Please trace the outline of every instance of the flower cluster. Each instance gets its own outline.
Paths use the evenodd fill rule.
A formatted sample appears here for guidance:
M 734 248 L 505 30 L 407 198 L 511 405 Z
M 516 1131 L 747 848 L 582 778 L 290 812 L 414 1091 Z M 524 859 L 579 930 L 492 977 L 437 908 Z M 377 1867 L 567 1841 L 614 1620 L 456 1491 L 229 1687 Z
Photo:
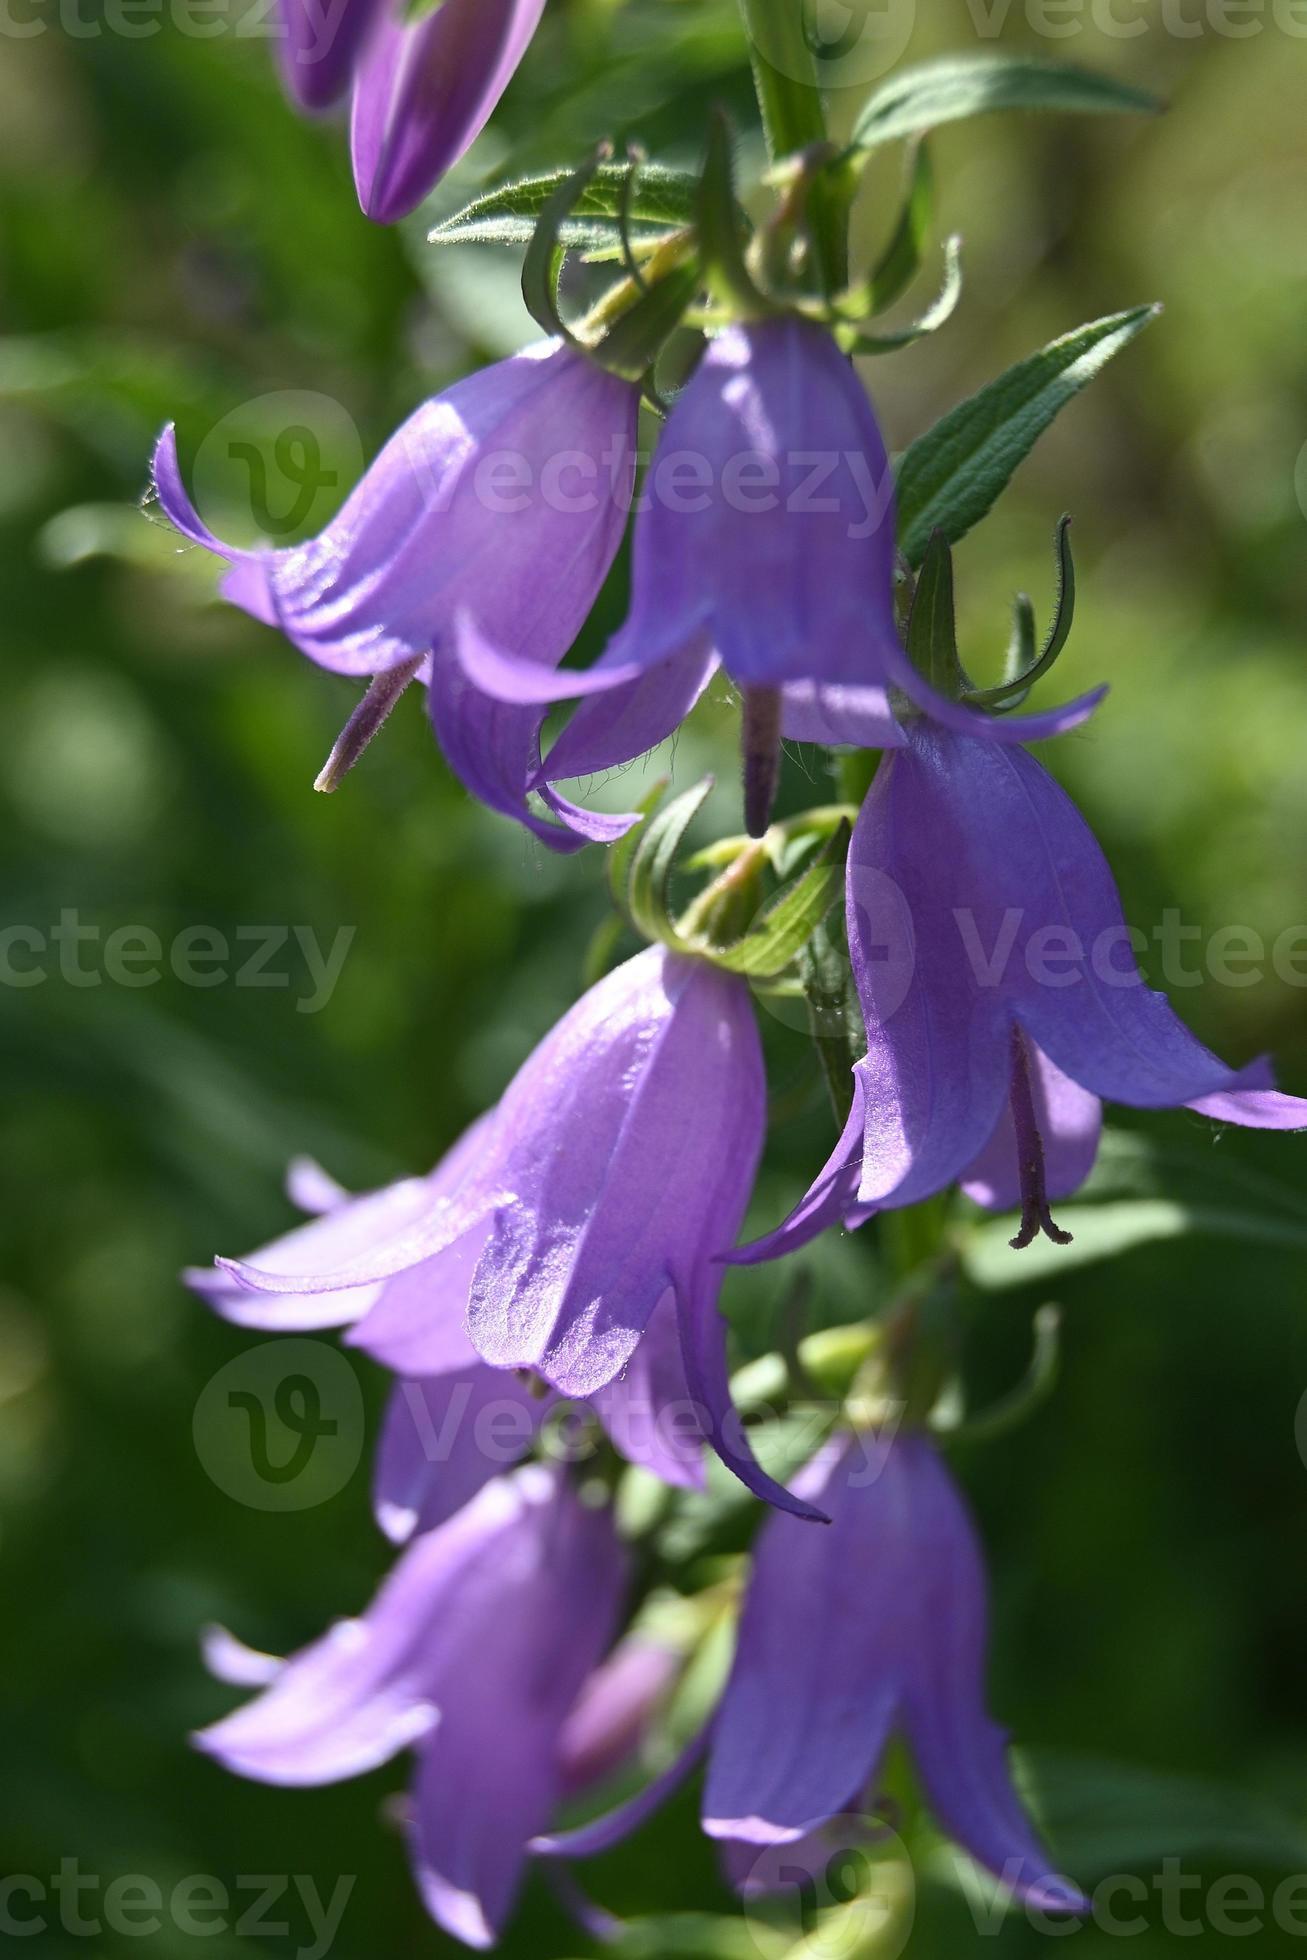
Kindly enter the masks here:
M 236 1325 L 278 1332 L 333 1328 L 395 1378 L 376 1461 L 373 1508 L 397 1561 L 369 1607 L 284 1663 L 213 1637 L 214 1670 L 261 1693 L 198 1738 L 229 1769 L 270 1782 L 310 1785 L 355 1775 L 410 1749 L 418 1764 L 405 1822 L 421 1894 L 438 1923 L 474 1947 L 498 1938 L 530 1860 L 552 1869 L 598 1853 L 641 1824 L 674 1784 L 706 1762 L 701 1818 L 742 1893 L 768 1889 L 777 1845 L 804 1846 L 849 1807 L 874 1806 L 890 1737 L 905 1741 L 935 1823 L 1018 1897 L 1047 1912 L 1085 1910 L 1027 1820 L 985 1700 L 987 1593 L 975 1530 L 934 1442 L 902 1296 L 889 1299 L 797 1470 L 782 1472 L 737 1409 L 721 1290 L 728 1273 L 958 1187 L 981 1207 L 1018 1212 L 1013 1248 L 1070 1237 L 1053 1214 L 1093 1169 L 1105 1100 L 1263 1129 L 1307 1129 L 1307 1103 L 1276 1090 L 1266 1061 L 1231 1070 L 1199 1043 L 1138 973 L 1113 876 L 1085 822 L 1027 744 L 1083 726 L 1104 692 L 1027 714 L 1021 705 L 1066 638 L 1062 609 L 1045 651 L 997 689 L 974 688 L 955 657 L 948 543 L 978 516 L 974 488 L 926 500 L 939 522 L 928 547 L 904 523 L 872 401 L 849 359 L 854 300 L 775 289 L 816 247 L 797 230 L 821 147 L 792 170 L 775 228 L 745 260 L 705 188 L 696 221 L 637 263 L 624 209 L 617 229 L 629 276 L 589 335 L 567 329 L 416 408 L 318 538 L 280 550 L 224 545 L 187 497 L 171 427 L 154 452 L 153 489 L 176 529 L 226 562 L 222 594 L 323 668 L 370 683 L 318 781 L 334 789 L 411 682 L 423 687 L 443 756 L 471 794 L 559 852 L 608 843 L 643 873 L 626 918 L 650 943 L 597 980 L 431 1172 L 355 1197 L 303 1162 L 289 1185 L 307 1221 L 258 1251 L 187 1275 L 207 1304 Z M 407 22 L 351 0 L 322 66 L 296 66 L 311 36 L 308 0 L 284 0 L 291 88 L 312 107 L 353 86 L 354 165 L 365 210 L 387 219 L 412 207 L 484 121 L 541 15 L 541 1 L 450 0 Z M 734 1662 L 706 1722 L 636 1797 L 579 1823 L 659 1727 L 696 1639 L 662 1642 L 627 1616 L 651 1576 L 617 1496 L 634 1468 L 676 1492 L 708 1489 L 716 1460 L 769 1508 L 747 1563 L 735 1548 L 718 1604 L 739 1612 Z M 801 980 L 819 935 L 846 963 L 862 1014 L 843 1134 L 797 1210 L 764 1238 L 740 1245 L 766 1137 L 767 1077 L 750 981 Z M 738 692 L 746 832 L 709 855 L 722 876 L 676 921 L 665 895 L 681 832 L 587 809 L 559 787 L 642 756 L 676 732 L 718 669 Z M 743 922 L 737 908 L 791 833 L 770 823 L 785 739 L 878 754 L 870 790 L 804 875 Z M 667 417 L 636 497 L 638 417 L 663 339 L 692 314 L 704 344 Z M 634 516 L 628 618 L 590 667 L 564 666 Z M 553 1444 L 568 1411 L 589 1440 L 587 1462 L 561 1461 Z M 537 265 L 555 259 L 564 184 L 542 219 Z M 845 937 L 826 921 L 844 849 Z M 1007 461 L 1038 434 L 1028 400 Z M 574 704 L 546 746 L 550 709 Z

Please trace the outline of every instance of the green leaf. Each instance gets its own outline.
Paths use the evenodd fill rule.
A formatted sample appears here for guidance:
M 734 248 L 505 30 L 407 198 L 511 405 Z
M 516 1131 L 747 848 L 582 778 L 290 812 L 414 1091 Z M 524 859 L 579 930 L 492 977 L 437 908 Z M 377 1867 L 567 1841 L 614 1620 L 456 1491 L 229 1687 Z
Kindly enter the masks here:
M 937 296 L 917 319 L 904 327 L 880 332 L 856 330 L 851 333 L 844 329 L 839 336 L 845 351 L 861 354 L 875 354 L 896 351 L 939 330 L 953 315 L 962 294 L 961 239 L 955 234 L 944 243 L 944 277 Z
M 985 54 L 973 56 L 948 56 L 898 71 L 871 94 L 855 125 L 851 144 L 862 152 L 901 138 L 920 135 L 943 124 L 997 110 L 1031 110 L 1073 112 L 1158 112 L 1164 105 L 1155 95 L 1079 66 L 1012 54 Z
M 795 959 L 824 920 L 843 888 L 843 865 L 851 832 L 848 824 L 843 822 L 808 868 L 772 899 L 747 934 L 731 947 L 713 949 L 709 955 L 714 963 L 738 974 L 761 980 L 776 977 Z
M 1307 1858 L 1307 1836 L 1294 1819 L 1270 1802 L 1209 1780 L 1164 1774 L 1142 1767 L 1063 1753 L 1016 1751 L 1012 1760 L 1018 1783 L 1056 1847 L 1059 1860 L 1083 1882 L 1114 1872 L 1150 1866 L 1165 1856 L 1238 1860 L 1296 1872 Z
M 913 664 L 935 692 L 953 701 L 969 690 L 970 683 L 960 661 L 957 647 L 952 554 L 942 530 L 933 531 L 924 551 L 906 631 L 906 647 Z
M 634 926 L 646 939 L 670 945 L 681 943 L 670 915 L 669 896 L 671 876 L 685 834 L 714 785 L 711 776 L 680 795 L 640 827 L 639 840 L 631 860 L 626 889 L 626 908 Z
M 901 547 L 912 564 L 919 564 L 932 531 L 940 528 L 950 542 L 956 542 L 987 512 L 1042 433 L 1064 407 L 1161 309 L 1147 304 L 1091 322 L 1058 339 L 1010 369 L 949 412 L 905 451 L 897 467 L 897 498 Z
M 428 236 L 433 244 L 489 243 L 527 245 L 549 200 L 572 173 L 561 169 L 509 183 L 481 195 L 436 227 Z M 693 223 L 698 185 L 693 174 L 642 161 L 627 214 L 630 235 L 636 243 L 653 243 Z M 625 183 L 632 166 L 626 161 L 602 164 L 558 230 L 558 243 L 569 248 L 610 248 L 618 245 Z

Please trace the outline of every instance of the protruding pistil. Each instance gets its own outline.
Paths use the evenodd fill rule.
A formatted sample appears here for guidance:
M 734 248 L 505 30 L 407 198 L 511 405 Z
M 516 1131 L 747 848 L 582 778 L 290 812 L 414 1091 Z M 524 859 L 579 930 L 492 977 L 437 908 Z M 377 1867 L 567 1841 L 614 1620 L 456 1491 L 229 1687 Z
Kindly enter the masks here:
M 779 783 L 782 718 L 782 698 L 779 688 L 754 686 L 743 689 L 741 733 L 745 824 L 748 836 L 760 839 L 768 829 Z
M 1019 1232 L 1010 1242 L 1014 1249 L 1024 1249 L 1034 1242 L 1041 1232 L 1056 1244 L 1066 1245 L 1072 1242 L 1072 1235 L 1058 1227 L 1051 1216 L 1047 1193 L 1044 1149 L 1035 1109 L 1028 1054 L 1020 1029 L 1012 1029 L 1012 1050 L 1010 1104 L 1016 1137 L 1022 1205 L 1022 1218 Z
M 315 791 L 332 793 L 356 763 L 388 717 L 399 697 L 417 672 L 422 660 L 415 658 L 376 676 L 341 732 L 314 784 Z

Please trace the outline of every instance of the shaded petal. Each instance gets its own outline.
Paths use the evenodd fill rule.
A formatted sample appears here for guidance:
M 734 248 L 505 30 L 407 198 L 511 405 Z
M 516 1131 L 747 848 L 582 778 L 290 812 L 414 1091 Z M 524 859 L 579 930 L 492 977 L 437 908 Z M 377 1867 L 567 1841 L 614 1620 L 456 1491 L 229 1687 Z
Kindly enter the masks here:
M 765 1472 L 753 1454 L 742 1419 L 732 1402 L 727 1357 L 727 1324 L 717 1305 L 722 1267 L 704 1265 L 676 1286 L 682 1354 L 689 1389 L 700 1411 L 705 1435 L 722 1462 L 755 1496 L 796 1518 L 825 1524 L 825 1514 L 796 1490 L 788 1489 Z
M 834 685 L 809 680 L 788 683 L 783 690 L 783 734 L 787 739 L 829 746 L 848 746 L 864 748 L 891 748 L 903 746 L 906 739 L 889 706 L 885 687 Z
M 1046 1196 L 1053 1201 L 1072 1196 L 1089 1176 L 1096 1158 L 1102 1131 L 1102 1105 L 1098 1098 L 1066 1077 L 1039 1049 L 1027 1043 L 1034 1107 L 1043 1147 Z M 1010 1101 L 1005 1104 L 992 1137 L 963 1178 L 962 1189 L 974 1202 L 998 1211 L 1021 1206 L 1023 1199 L 1015 1128 Z
M 385 18 L 370 41 L 355 82 L 351 134 L 355 183 L 363 212 L 378 222 L 391 223 L 411 212 L 470 146 L 491 115 L 521 59 L 543 12 L 545 0 L 443 0 L 441 7 L 412 23 L 397 15 Z
M 551 748 L 540 774 L 552 782 L 601 773 L 642 756 L 668 738 L 695 705 L 717 666 L 716 657 L 706 639 L 693 642 L 636 679 L 584 702 L 577 708 Z
M 276 9 L 281 37 L 277 60 L 286 89 L 296 104 L 310 113 L 326 109 L 339 100 L 349 85 L 355 58 L 377 10 L 378 0 L 279 0 Z
M 404 1544 L 414 1533 L 432 1530 L 464 1507 L 491 1478 L 518 1464 L 529 1449 L 548 1407 L 545 1399 L 513 1375 L 488 1368 L 477 1359 L 470 1366 L 434 1378 L 399 1380 L 391 1391 L 378 1447 L 373 1480 L 373 1505 L 378 1524 L 391 1542 Z
M 998 987 L 984 983 L 960 925 L 963 918 L 984 948 L 1002 923 L 977 861 L 968 806 L 960 797 L 956 809 L 940 795 L 938 756 L 964 746 L 956 738 L 915 728 L 911 748 L 889 755 L 881 765 L 853 831 L 846 875 L 847 928 L 854 973 L 867 1032 L 868 1054 L 857 1066 L 866 1118 L 858 1203 L 907 1205 L 944 1189 L 976 1158 L 995 1128 L 1006 1096 L 1009 1052 L 1008 1009 Z M 990 754 L 980 743 L 968 743 L 968 751 Z
M 847 1804 L 851 1792 L 865 1789 L 883 1752 L 896 1713 L 902 1666 L 900 1599 L 908 1576 L 896 1505 L 883 1481 L 893 1475 L 888 1445 L 867 1441 L 824 1452 L 802 1475 L 795 1487 L 830 1513 L 830 1528 L 818 1532 L 780 1515 L 767 1521 L 757 1541 L 733 1668 L 717 1717 L 703 1806 L 703 1827 L 710 1836 L 758 1844 L 796 1842 Z
M 466 1308 L 473 1277 L 488 1235 L 488 1219 L 481 1216 L 448 1245 L 401 1270 L 377 1287 L 375 1300 L 367 1315 L 351 1329 L 345 1339 L 400 1376 L 411 1378 L 436 1377 L 471 1367 L 480 1359 L 466 1329 Z
M 1057 737 L 1083 725 L 1092 717 L 1110 689 L 1104 684 L 1058 707 L 1029 713 L 992 714 L 936 694 L 916 672 L 906 684 L 900 674 L 895 678 L 917 707 L 935 723 L 955 733 L 1001 746 L 1015 746 Z
M 586 1859 L 612 1848 L 639 1829 L 686 1780 L 701 1762 L 712 1734 L 711 1727 L 704 1728 L 663 1772 L 623 1804 L 575 1829 L 536 1837 L 529 1846 L 534 1856 L 550 1858 Z
M 349 1202 L 352 1195 L 313 1159 L 301 1156 L 293 1159 L 287 1169 L 285 1189 L 288 1200 L 304 1213 L 317 1216 L 330 1212 Z
M 642 1746 L 655 1715 L 686 1664 L 683 1651 L 638 1630 L 627 1635 L 591 1675 L 567 1719 L 559 1741 L 559 1765 L 567 1792 L 578 1792 L 602 1782 L 622 1768 Z
M 552 1500 L 536 1507 L 532 1530 L 504 1540 L 499 1560 L 474 1601 L 459 1601 L 460 1621 L 450 1657 L 449 1678 L 456 1687 L 445 1702 L 442 1726 L 420 1766 L 411 1838 L 415 1867 L 428 1907 L 442 1926 L 481 1946 L 497 1935 L 511 1907 L 530 1839 L 546 1826 L 560 1792 L 559 1738 L 567 1715 L 610 1640 L 627 1572 L 608 1511 L 589 1509 L 578 1500 L 565 1473 L 533 1467 L 517 1476 L 553 1490 Z
M 857 1191 L 861 1175 L 863 1138 L 866 1125 L 865 1088 L 861 1074 L 855 1070 L 853 1099 L 846 1124 L 831 1156 L 804 1198 L 784 1222 L 768 1234 L 734 1250 L 728 1256 L 728 1264 L 751 1265 L 786 1255 L 801 1248 L 831 1226 L 862 1224 L 870 1213 L 857 1207 Z
M 669 1288 L 657 1306 L 625 1372 L 592 1394 L 591 1402 L 613 1444 L 628 1461 L 641 1467 L 671 1486 L 701 1489 L 705 1483 L 702 1415 L 690 1392 L 682 1356 L 674 1290 Z
M 1008 1771 L 1005 1735 L 989 1718 L 983 1702 L 988 1620 L 982 1558 L 963 1502 L 931 1446 L 921 1437 L 905 1437 L 894 1445 L 906 1510 L 901 1526 L 914 1560 L 911 1657 L 902 1714 L 925 1791 L 938 1823 L 980 1863 L 1004 1880 L 1020 1898 L 1040 1908 L 1084 1911 L 1088 1902 L 1051 1868 L 1048 1856 L 1029 1825 Z
M 1237 1074 L 1237 1086 L 1211 1096 L 1194 1100 L 1189 1106 L 1204 1116 L 1246 1127 L 1282 1131 L 1295 1131 L 1307 1128 L 1307 1100 L 1277 1091 L 1269 1058 L 1263 1056 Z

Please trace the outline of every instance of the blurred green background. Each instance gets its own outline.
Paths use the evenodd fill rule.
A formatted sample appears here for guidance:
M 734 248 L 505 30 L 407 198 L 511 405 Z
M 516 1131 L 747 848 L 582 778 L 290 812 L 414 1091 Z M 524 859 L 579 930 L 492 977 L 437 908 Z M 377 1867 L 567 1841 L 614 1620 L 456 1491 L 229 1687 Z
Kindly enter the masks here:
M 222 1485 L 242 1438 L 196 1412 L 206 1383 L 259 1340 L 209 1319 L 174 1274 L 284 1227 L 283 1162 L 309 1150 L 352 1185 L 425 1166 L 486 1103 L 573 996 L 605 901 L 594 855 L 560 863 L 467 801 L 442 766 L 414 697 L 334 798 L 309 787 L 355 695 L 214 597 L 215 565 L 136 512 L 151 442 L 166 419 L 238 526 L 241 484 L 210 437 L 234 411 L 266 432 L 281 412 L 247 405 L 295 389 L 334 475 L 312 530 L 395 423 L 426 393 L 529 338 L 511 253 L 428 250 L 421 223 L 381 232 L 357 215 L 340 130 L 294 119 L 257 36 L 183 32 L 177 16 L 64 12 L 13 7 L 0 34 L 0 626 L 6 677 L 0 787 L 5 922 L 47 934 L 65 912 L 100 935 L 0 990 L 4 1215 L 0 1279 L 0 1869 L 50 1880 L 68 1858 L 97 1880 L 79 1907 L 92 1920 L 114 1876 L 211 1874 L 227 1887 L 262 1871 L 357 1877 L 333 1951 L 346 1960 L 453 1950 L 424 1920 L 381 1806 L 403 1769 L 333 1790 L 286 1794 L 236 1782 L 186 1748 L 185 1733 L 232 1703 L 200 1670 L 196 1631 L 211 1618 L 281 1650 L 363 1603 L 386 1560 L 352 1456 L 335 1495 L 301 1510 L 251 1508 Z M 938 339 L 866 370 L 895 447 L 1012 359 L 1086 318 L 1155 297 L 1167 311 L 1061 419 L 958 560 L 964 649 L 982 670 L 998 661 L 1016 588 L 1049 609 L 1053 520 L 1074 511 L 1081 605 L 1058 692 L 1111 679 L 1108 708 L 1048 759 L 1090 814 L 1119 872 L 1130 919 L 1279 934 L 1307 918 L 1307 517 L 1306 45 L 1273 9 L 1143 5 L 1129 37 L 1061 8 L 1054 43 L 1022 11 L 931 2 L 882 10 L 909 57 L 1000 44 L 1095 62 L 1170 99 L 1162 119 L 988 119 L 940 134 L 941 223 L 965 234 L 969 283 L 961 314 Z M 1181 1115 L 1136 1123 L 1163 1193 L 1197 1180 L 1235 1228 L 1163 1241 L 964 1300 L 967 1378 L 981 1403 L 1020 1376 L 1034 1308 L 1054 1296 L 1066 1307 L 1064 1380 L 1034 1422 L 990 1448 L 958 1451 L 995 1572 L 994 1707 L 1031 1753 L 1058 1852 L 1087 1883 L 1110 1871 L 1252 1874 L 1268 1889 L 1307 1866 L 1307 1476 L 1294 1427 L 1307 1376 L 1300 1139 L 1236 1136 Z M 740 29 L 728 0 L 557 0 L 501 115 L 434 208 L 610 133 L 691 162 L 709 103 L 752 114 Z M 1274 1047 L 1287 1087 L 1307 1092 L 1303 953 L 1298 970 L 1181 990 L 1191 1025 L 1235 1061 Z M 586 1881 L 622 1914 L 730 1908 L 687 1799 Z M 831 1139 L 802 1032 L 770 1023 L 777 1115 L 758 1217 L 776 1218 Z M 290 1954 L 312 1943 L 294 1897 L 242 1931 L 79 1934 L 48 1903 L 40 1952 Z M 235 950 L 213 985 L 115 984 L 102 968 L 106 935 L 129 926 L 159 937 L 210 927 Z M 299 927 L 324 948 L 352 933 L 337 986 L 321 1008 L 294 937 L 267 964 L 282 986 L 234 983 L 245 931 Z M 718 770 L 720 824 L 735 828 L 731 704 L 717 691 L 674 750 L 676 781 Z M 923 1877 L 909 1951 L 945 1960 L 980 1940 L 955 1890 Z M 816 1313 L 848 1319 L 875 1297 L 871 1245 L 822 1249 Z M 505 1951 L 548 1960 L 590 1949 L 534 1883 Z M 889 227 L 899 159 L 884 159 L 859 212 L 867 246 Z M 767 1345 L 775 1277 L 731 1296 L 750 1346 Z M 1186 1934 L 1152 1889 L 1133 1952 L 1167 1952 Z M 1041 1952 L 1048 1937 L 1015 1920 L 983 1942 L 1004 1955 Z M 689 1954 L 754 1953 L 751 1937 L 681 1931 Z M 828 794 L 804 757 L 790 771 L 790 802 Z M 621 614 L 620 568 L 589 631 L 596 643 Z M 653 763 L 600 790 L 618 807 L 654 777 Z M 1298 1952 L 1304 1931 L 1259 1931 L 1260 1952 Z M 905 1927 L 874 1943 L 803 1951 L 898 1953 Z M 381 1382 L 351 1361 L 361 1386 L 373 1434 Z M 1110 1934 L 1084 1928 L 1072 1950 L 1109 1952 Z M 835 99 L 846 127 L 862 90 Z

